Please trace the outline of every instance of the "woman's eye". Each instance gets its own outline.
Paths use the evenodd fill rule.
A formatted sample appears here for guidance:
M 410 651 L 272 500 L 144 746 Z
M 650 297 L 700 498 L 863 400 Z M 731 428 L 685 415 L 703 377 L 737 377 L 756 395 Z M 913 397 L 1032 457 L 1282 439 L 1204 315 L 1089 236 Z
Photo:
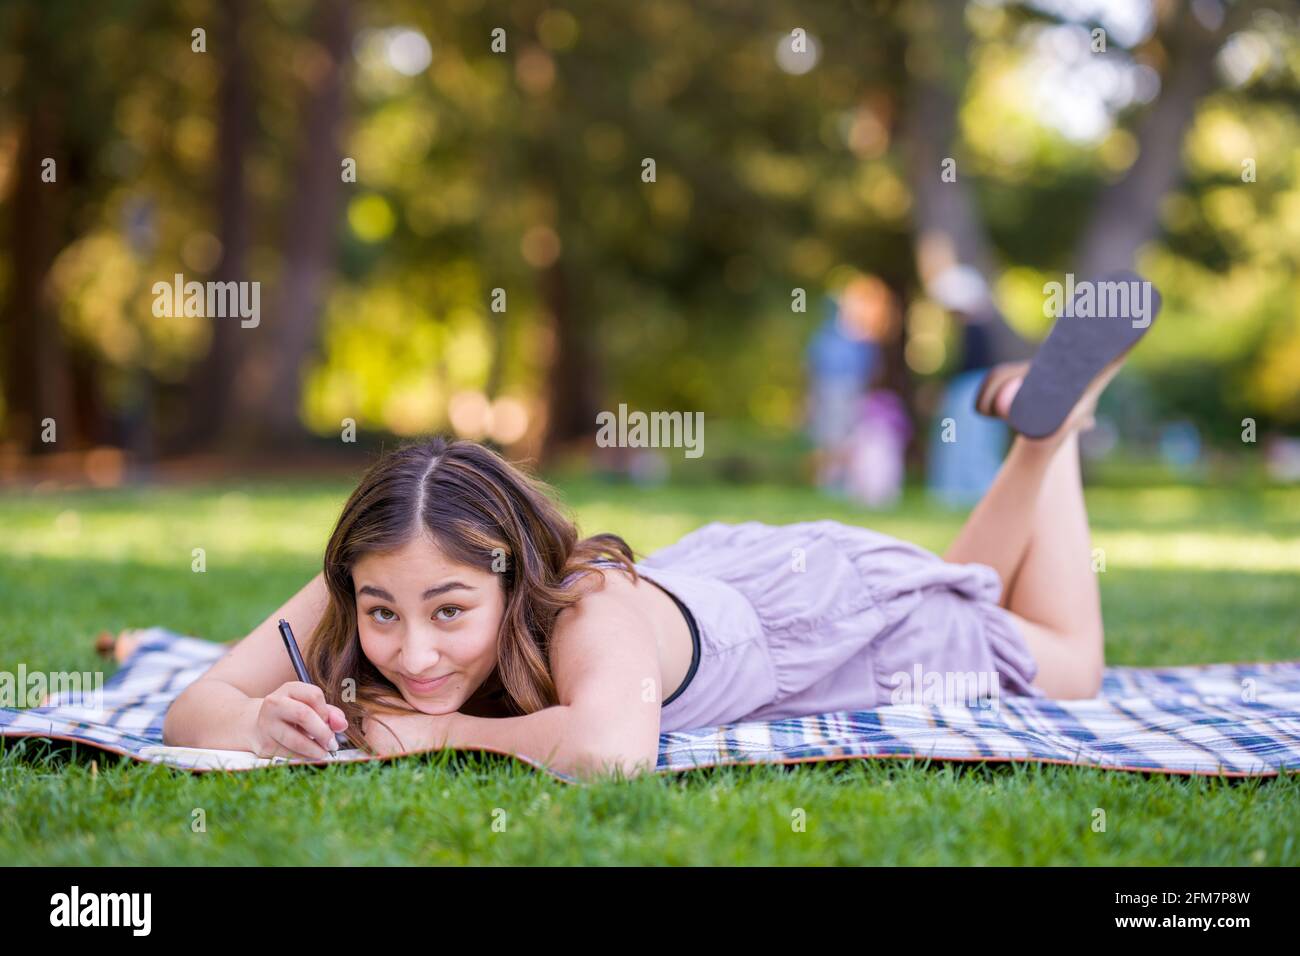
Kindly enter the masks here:
M 372 610 L 369 614 L 376 623 L 391 623 L 392 619 L 382 619 L 374 618 L 376 614 L 382 613 L 393 614 L 389 609 L 380 607 Z
M 456 612 L 456 616 L 459 616 L 461 609 L 453 606 L 447 606 L 439 609 L 435 614 L 440 615 L 445 611 L 452 611 Z M 441 617 L 440 620 L 449 621 L 456 619 L 455 615 L 454 617 Z

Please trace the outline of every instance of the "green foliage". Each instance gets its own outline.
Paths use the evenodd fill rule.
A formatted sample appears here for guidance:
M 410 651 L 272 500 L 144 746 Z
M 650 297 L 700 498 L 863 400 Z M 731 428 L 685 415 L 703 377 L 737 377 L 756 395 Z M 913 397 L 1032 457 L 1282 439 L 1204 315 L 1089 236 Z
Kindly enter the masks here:
M 601 404 L 691 410 L 793 432 L 804 386 L 802 348 L 822 314 L 821 297 L 845 269 L 866 269 L 909 295 L 916 287 L 909 162 L 901 134 L 924 52 L 907 45 L 934 10 L 925 4 L 615 4 L 395 0 L 354 6 L 343 154 L 358 164 L 337 224 L 338 258 L 322 311 L 316 352 L 303 370 L 302 421 L 321 435 L 353 416 L 361 428 L 409 434 L 445 427 L 455 394 L 518 397 L 535 419 L 544 403 L 557 344 L 555 268 L 575 335 L 588 342 Z M 0 109 L 0 143 L 16 143 L 25 98 L 57 81 L 71 94 L 55 100 L 68 148 L 71 222 L 51 274 L 51 290 L 70 341 L 101 368 L 96 382 L 116 408 L 130 408 L 145 375 L 161 390 L 154 415 L 166 420 L 172 395 L 211 345 L 207 320 L 150 316 L 149 284 L 178 272 L 206 275 L 219 252 L 217 97 L 224 58 L 217 1 L 76 4 L 25 0 L 0 9 L 5 97 Z M 1217 438 L 1249 411 L 1265 430 L 1300 424 L 1300 233 L 1299 36 L 1293 14 L 1273 13 L 1251 26 L 1269 45 L 1272 66 L 1199 102 L 1185 148 L 1186 182 L 1164 202 L 1163 231 L 1138 263 L 1167 294 L 1163 326 L 1134 358 L 1171 415 L 1191 417 Z M 1042 334 L 1041 284 L 1066 269 L 1100 192 L 1131 163 L 1144 109 L 1130 109 L 1098 144 L 1068 141 L 1028 108 L 1023 76 L 1039 16 L 1018 5 L 966 5 L 974 39 L 966 61 L 938 64 L 961 88 L 957 155 L 994 241 L 1002 305 L 1026 335 Z M 241 34 L 256 105 L 244 167 L 252 212 L 247 273 L 275 288 L 304 127 L 299 109 L 320 53 L 312 37 L 313 3 L 248 4 Z M 388 30 L 417 29 L 432 47 L 428 67 L 410 77 L 393 68 Z M 808 73 L 786 72 L 775 53 L 797 26 L 812 36 L 819 59 Z M 190 52 L 190 29 L 208 25 L 208 54 Z M 807 290 L 808 312 L 791 311 L 792 289 Z M 1243 156 L 1256 160 L 1256 181 L 1241 181 Z M 493 289 L 506 291 L 506 312 L 490 311 Z M 496 28 L 507 31 L 504 54 L 489 46 Z M 656 161 L 655 182 L 642 181 L 644 160 Z M 33 36 L 18 28 L 39 5 Z M 1188 390 L 1192 370 L 1213 389 Z M 0 218 L 10 215 L 13 189 L 5 190 Z M 0 292 L 13 283 L 0 264 Z

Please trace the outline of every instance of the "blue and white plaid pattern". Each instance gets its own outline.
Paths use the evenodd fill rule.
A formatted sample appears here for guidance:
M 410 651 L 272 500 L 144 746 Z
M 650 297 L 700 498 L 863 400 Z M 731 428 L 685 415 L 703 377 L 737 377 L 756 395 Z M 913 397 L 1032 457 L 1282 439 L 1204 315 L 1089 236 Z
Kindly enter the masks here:
M 657 771 L 670 772 L 726 764 L 791 763 L 870 757 L 896 757 L 972 761 L 1042 761 L 1123 770 L 1230 776 L 1267 776 L 1300 771 L 1300 661 L 1147 668 L 1115 667 L 1107 668 L 1098 698 L 1068 701 L 1003 696 L 991 710 L 947 705 L 898 704 L 870 710 L 741 723 L 662 734 Z M 169 703 L 230 647 L 225 645 L 156 628 L 142 631 L 135 651 L 103 687 L 103 709 L 92 710 L 67 702 L 26 709 L 0 708 L 0 737 L 29 736 L 73 740 L 116 753 L 198 771 L 181 758 L 141 756 L 162 743 L 162 722 Z M 569 783 L 575 778 L 549 770 L 534 760 L 520 759 Z

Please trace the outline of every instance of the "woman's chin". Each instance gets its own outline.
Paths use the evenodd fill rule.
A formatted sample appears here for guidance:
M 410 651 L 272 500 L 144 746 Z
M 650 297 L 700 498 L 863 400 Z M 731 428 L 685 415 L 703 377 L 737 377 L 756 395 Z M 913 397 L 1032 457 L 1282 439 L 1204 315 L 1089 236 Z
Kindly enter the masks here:
M 440 716 L 455 713 L 460 703 L 455 701 L 441 702 L 432 702 L 426 699 L 414 699 L 406 697 L 407 703 L 420 712 L 432 716 Z

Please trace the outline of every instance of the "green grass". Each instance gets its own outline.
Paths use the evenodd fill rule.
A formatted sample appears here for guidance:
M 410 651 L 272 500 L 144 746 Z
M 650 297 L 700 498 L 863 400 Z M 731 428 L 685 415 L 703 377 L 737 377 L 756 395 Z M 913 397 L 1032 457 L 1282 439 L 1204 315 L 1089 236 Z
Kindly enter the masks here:
M 42 741 L 4 741 L 0 762 L 0 859 L 19 864 L 917 864 L 1294 865 L 1300 861 L 1300 776 L 1236 781 L 1113 772 L 1039 764 L 950 764 L 888 759 L 782 766 L 722 768 L 589 786 L 568 786 L 505 758 L 438 754 L 381 764 L 285 768 L 199 776 Z M 98 630 L 157 624 L 220 641 L 241 637 L 318 570 L 321 549 L 348 489 L 343 483 L 302 483 L 135 489 L 0 497 L 0 670 L 94 670 L 101 665 L 90 644 Z M 1088 491 L 1096 545 L 1107 552 L 1102 584 L 1111 664 L 1159 664 L 1300 658 L 1293 599 L 1300 562 L 1300 489 L 1149 485 L 1136 490 L 1105 486 Z M 911 491 L 898 511 L 866 512 L 804 490 L 767 486 L 642 489 L 573 478 L 560 487 L 585 533 L 612 529 L 647 554 L 708 520 L 784 522 L 828 518 L 875 527 L 942 552 L 963 519 Z M 206 573 L 191 571 L 193 548 L 205 549 Z M 1091 830 L 1097 808 L 1106 811 L 1106 832 Z M 201 808 L 207 831 L 191 828 Z M 791 823 L 806 814 L 803 833 Z

